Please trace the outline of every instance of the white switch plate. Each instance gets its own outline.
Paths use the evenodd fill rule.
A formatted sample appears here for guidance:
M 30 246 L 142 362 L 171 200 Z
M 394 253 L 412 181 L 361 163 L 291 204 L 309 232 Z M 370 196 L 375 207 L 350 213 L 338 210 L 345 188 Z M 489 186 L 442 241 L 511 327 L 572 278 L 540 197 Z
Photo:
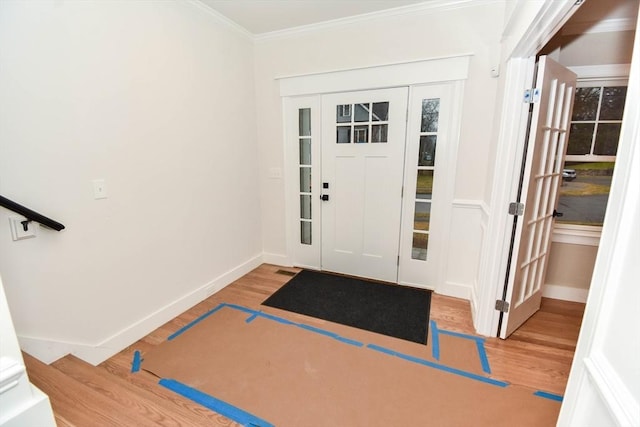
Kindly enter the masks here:
M 104 179 L 96 179 L 92 181 L 93 183 L 94 195 L 94 199 L 102 199 L 107 198 L 107 188 L 106 183 Z
M 9 219 L 12 238 L 14 241 L 37 237 L 39 227 L 39 223 L 32 221 L 27 224 L 27 231 L 25 231 L 23 226 L 22 221 L 26 221 L 24 217 L 10 217 Z

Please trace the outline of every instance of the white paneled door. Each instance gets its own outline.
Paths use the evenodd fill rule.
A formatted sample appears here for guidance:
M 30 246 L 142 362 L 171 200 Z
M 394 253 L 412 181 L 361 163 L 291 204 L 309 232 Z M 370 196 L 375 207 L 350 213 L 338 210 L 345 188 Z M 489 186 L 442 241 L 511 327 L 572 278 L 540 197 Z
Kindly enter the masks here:
M 371 91 L 349 92 L 322 96 L 322 166 L 320 194 L 322 225 L 322 269 L 352 275 L 394 282 L 398 280 L 398 263 L 402 200 L 403 170 L 406 130 L 407 98 L 408 88 L 396 88 Z
M 573 101 L 576 83 L 576 74 L 543 55 L 539 60 L 536 81 L 536 88 L 531 93 L 533 104 L 525 167 L 523 173 L 520 199 L 524 204 L 523 216 L 516 216 L 515 222 L 514 242 L 508 283 L 505 289 L 505 298 L 509 303 L 508 311 L 502 314 L 499 333 L 501 338 L 506 338 L 540 308 L 542 292 L 558 198 L 558 193 L 562 180 L 562 171 L 568 138 Z

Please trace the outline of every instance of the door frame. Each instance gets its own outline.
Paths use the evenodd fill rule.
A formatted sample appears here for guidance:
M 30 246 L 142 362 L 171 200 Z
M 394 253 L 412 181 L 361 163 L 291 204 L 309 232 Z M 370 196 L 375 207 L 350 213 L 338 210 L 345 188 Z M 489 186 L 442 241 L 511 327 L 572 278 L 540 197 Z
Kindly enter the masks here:
M 298 254 L 302 246 L 299 241 L 299 204 L 297 188 L 299 183 L 298 148 L 296 129 L 297 118 L 293 116 L 293 109 L 297 105 L 320 105 L 321 95 L 339 92 L 350 92 L 362 90 L 373 90 L 400 87 L 413 87 L 418 85 L 456 83 L 459 91 L 460 86 L 467 77 L 472 54 L 459 55 L 399 63 L 385 64 L 368 67 L 285 77 L 278 78 L 283 111 L 284 147 L 284 174 L 285 202 L 286 258 L 288 265 L 299 265 L 311 268 L 320 268 L 319 258 L 320 250 L 309 248 L 302 249 L 307 255 L 318 254 L 318 263 L 310 262 L 311 258 L 305 257 L 304 262 L 300 262 Z M 320 170 L 319 156 L 312 160 L 312 169 Z M 320 140 L 322 136 L 312 130 L 313 139 Z M 319 197 L 319 192 L 312 194 L 312 201 Z M 455 174 L 455 168 L 451 168 L 451 173 Z
M 495 309 L 496 300 L 501 300 L 504 287 L 504 279 L 507 268 L 513 218 L 507 212 L 509 203 L 516 200 L 528 125 L 529 107 L 523 100 L 525 90 L 530 89 L 534 82 L 537 52 L 552 38 L 579 7 L 574 0 L 553 1 L 547 0 L 541 7 L 533 21 L 510 52 L 502 52 L 506 65 L 502 103 L 499 120 L 498 141 L 490 204 L 492 211 L 488 221 L 486 235 L 495 237 L 484 240 L 481 253 L 479 281 L 483 284 L 477 297 L 474 325 L 478 333 L 487 336 L 497 336 L 500 312 Z M 512 17 L 505 29 L 504 45 L 517 27 L 516 17 Z M 504 209 L 503 215 L 496 210 Z

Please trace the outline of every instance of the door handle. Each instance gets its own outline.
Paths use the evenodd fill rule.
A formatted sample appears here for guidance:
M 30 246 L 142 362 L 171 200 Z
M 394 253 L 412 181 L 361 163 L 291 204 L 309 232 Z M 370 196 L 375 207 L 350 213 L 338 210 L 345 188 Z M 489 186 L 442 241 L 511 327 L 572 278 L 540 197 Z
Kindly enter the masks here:
M 563 217 L 563 213 L 562 212 L 558 212 L 558 211 L 554 209 L 552 216 L 554 218 L 559 217 Z
M 329 195 L 325 194 L 321 195 L 320 194 L 320 199 L 323 201 L 328 201 L 329 199 Z

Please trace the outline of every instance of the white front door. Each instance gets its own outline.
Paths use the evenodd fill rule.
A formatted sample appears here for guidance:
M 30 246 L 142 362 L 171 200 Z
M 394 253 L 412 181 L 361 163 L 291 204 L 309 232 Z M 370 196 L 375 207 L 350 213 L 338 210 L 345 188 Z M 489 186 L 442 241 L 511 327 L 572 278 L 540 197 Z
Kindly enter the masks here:
M 520 200 L 524 203 L 523 216 L 515 216 L 514 238 L 507 284 L 505 291 L 505 300 L 509 302 L 508 312 L 502 313 L 499 333 L 501 338 L 506 338 L 539 309 L 544 281 L 559 190 L 562 180 L 562 171 L 568 138 L 577 75 L 544 55 L 539 59 L 536 83 L 536 88 L 531 95 L 534 99 L 525 165 L 522 176 Z
M 326 95 L 322 96 L 322 172 L 321 177 L 322 269 L 352 275 L 393 282 L 397 282 L 403 175 L 403 164 L 406 132 L 407 87 Z

